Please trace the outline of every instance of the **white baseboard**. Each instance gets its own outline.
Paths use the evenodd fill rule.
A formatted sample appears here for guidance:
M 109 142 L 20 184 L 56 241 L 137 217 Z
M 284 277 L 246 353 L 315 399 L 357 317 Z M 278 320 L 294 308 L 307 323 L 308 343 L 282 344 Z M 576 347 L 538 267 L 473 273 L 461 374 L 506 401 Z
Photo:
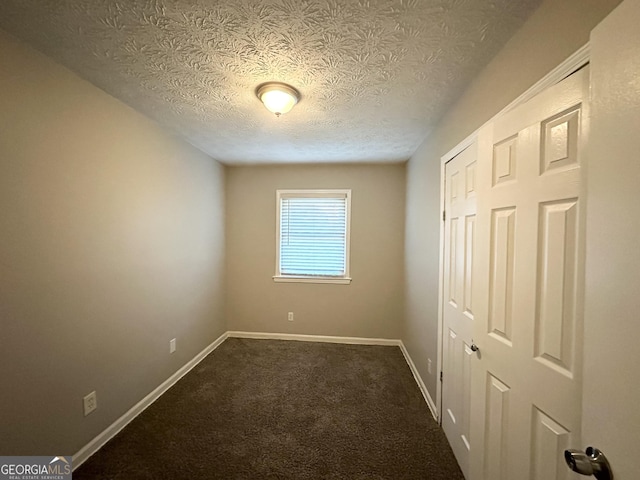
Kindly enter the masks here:
M 296 334 L 278 333 L 252 332 L 234 331 L 227 331 L 228 337 L 237 338 L 262 339 L 285 340 L 330 343 L 369 345 L 375 345 L 400 346 L 401 340 L 391 339 L 352 337 L 330 336 Z
M 408 364 L 413 375 L 415 380 L 419 387 L 432 415 L 437 422 L 439 421 L 438 418 L 437 408 L 424 383 L 418 371 L 405 346 L 401 341 L 400 343 L 400 347 L 403 354 Z
M 119 418 L 111 425 L 92 440 L 75 454 L 72 458 L 72 464 L 74 470 L 84 463 L 89 457 L 95 453 L 134 419 L 155 401 L 214 350 L 227 338 L 227 333 L 224 333 L 165 381 Z

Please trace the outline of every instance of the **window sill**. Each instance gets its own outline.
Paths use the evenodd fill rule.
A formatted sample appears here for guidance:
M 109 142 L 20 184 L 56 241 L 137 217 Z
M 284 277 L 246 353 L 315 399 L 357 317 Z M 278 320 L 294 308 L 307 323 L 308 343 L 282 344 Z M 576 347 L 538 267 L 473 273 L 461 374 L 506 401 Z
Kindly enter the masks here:
M 291 283 L 305 283 L 328 284 L 350 284 L 352 279 L 348 277 L 320 277 L 298 276 L 289 275 L 285 276 L 279 276 L 277 275 L 273 277 L 274 282 Z

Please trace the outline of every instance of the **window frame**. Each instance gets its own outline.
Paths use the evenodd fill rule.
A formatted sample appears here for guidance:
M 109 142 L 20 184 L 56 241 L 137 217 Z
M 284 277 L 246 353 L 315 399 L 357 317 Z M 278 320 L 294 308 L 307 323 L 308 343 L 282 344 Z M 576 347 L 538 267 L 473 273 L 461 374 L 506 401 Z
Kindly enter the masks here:
M 350 235 L 351 213 L 351 189 L 276 189 L 276 230 L 275 234 L 276 240 L 275 274 L 272 279 L 276 282 L 301 283 L 336 284 L 350 284 L 352 280 L 350 276 Z M 282 274 L 280 270 L 281 230 L 281 200 L 286 197 L 297 198 L 346 198 L 345 253 L 345 268 L 344 275 L 340 276 L 296 275 Z

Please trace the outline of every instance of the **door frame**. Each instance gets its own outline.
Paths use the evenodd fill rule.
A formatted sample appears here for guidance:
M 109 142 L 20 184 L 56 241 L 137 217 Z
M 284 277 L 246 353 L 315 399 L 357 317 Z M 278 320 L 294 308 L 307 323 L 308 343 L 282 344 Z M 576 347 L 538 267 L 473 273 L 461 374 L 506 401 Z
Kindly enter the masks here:
M 477 141 L 479 130 L 485 125 L 532 98 L 545 90 L 549 87 L 558 83 L 576 71 L 588 64 L 590 59 L 590 44 L 587 43 L 513 101 L 480 126 L 452 149 L 441 157 L 440 186 L 440 212 L 444 212 L 445 204 L 445 164 Z M 438 297 L 437 360 L 436 364 L 437 368 L 436 412 L 438 422 L 442 424 L 442 381 L 439 381 L 443 366 L 444 304 L 444 296 L 445 292 L 444 285 L 444 234 L 444 228 L 443 213 L 441 213 L 439 255 L 439 286 Z

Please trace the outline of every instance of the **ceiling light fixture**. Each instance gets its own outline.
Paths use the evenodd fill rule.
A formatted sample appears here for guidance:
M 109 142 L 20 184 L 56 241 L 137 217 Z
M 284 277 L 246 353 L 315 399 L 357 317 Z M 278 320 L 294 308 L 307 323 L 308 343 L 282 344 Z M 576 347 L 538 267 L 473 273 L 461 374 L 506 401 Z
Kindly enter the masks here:
M 300 93 L 293 87 L 284 83 L 278 82 L 270 82 L 259 85 L 256 91 L 257 97 L 262 101 L 266 108 L 277 116 L 289 112 L 300 99 Z

